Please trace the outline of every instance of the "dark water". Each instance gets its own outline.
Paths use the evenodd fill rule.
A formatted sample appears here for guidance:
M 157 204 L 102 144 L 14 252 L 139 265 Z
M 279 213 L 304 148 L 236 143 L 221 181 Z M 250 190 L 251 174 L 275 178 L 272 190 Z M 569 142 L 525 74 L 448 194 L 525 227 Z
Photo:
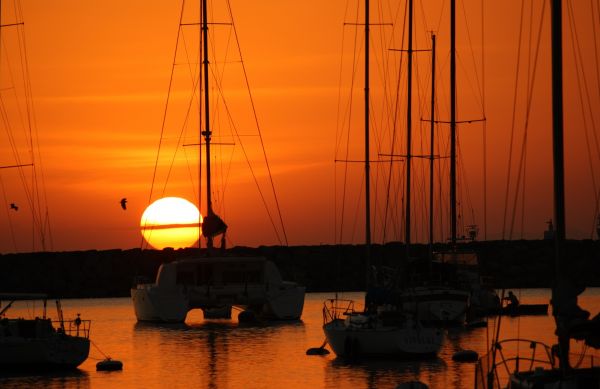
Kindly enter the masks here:
M 421 361 L 380 360 L 360 361 L 350 364 L 337 360 L 333 354 L 326 356 L 305 356 L 306 349 L 319 346 L 323 342 L 321 302 L 333 294 L 307 294 L 302 321 L 298 322 L 249 327 L 238 324 L 237 319 L 204 321 L 200 311 L 191 311 L 184 325 L 154 325 L 137 323 L 129 298 L 63 300 L 63 307 L 66 319 L 81 313 L 83 319 L 92 319 L 91 336 L 93 343 L 89 358 L 75 373 L 31 376 L 0 376 L 0 388 L 46 387 L 51 388 L 303 388 L 394 388 L 401 382 L 417 379 L 426 383 L 432 388 L 472 388 L 474 381 L 474 364 L 454 363 L 451 358 L 454 352 L 463 349 L 471 349 L 484 354 L 490 341 L 494 321 L 490 320 L 488 328 L 449 330 L 439 357 L 433 360 Z M 518 318 L 502 318 L 501 333 L 503 337 L 522 337 L 536 339 L 550 344 L 554 342 L 552 316 L 530 316 Z M 515 292 L 523 303 L 548 303 L 550 290 L 530 289 Z M 123 362 L 125 370 L 118 372 L 96 372 L 95 363 L 104 358 L 102 352 Z M 587 289 L 580 299 L 580 305 L 596 314 L 600 308 L 600 289 Z M 11 316 L 32 317 L 32 307 L 22 306 L 12 312 Z M 342 297 L 362 300 L 363 293 L 349 293 Z

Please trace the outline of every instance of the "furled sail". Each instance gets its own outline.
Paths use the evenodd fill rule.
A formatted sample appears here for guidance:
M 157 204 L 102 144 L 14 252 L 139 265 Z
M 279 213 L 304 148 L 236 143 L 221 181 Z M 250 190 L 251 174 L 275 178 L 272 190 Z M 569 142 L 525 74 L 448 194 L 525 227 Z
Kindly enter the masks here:
M 214 213 L 210 213 L 210 214 L 206 216 L 203 220 L 202 227 L 202 235 L 206 237 L 213 237 L 225 233 L 228 227 L 224 221 L 220 217 Z

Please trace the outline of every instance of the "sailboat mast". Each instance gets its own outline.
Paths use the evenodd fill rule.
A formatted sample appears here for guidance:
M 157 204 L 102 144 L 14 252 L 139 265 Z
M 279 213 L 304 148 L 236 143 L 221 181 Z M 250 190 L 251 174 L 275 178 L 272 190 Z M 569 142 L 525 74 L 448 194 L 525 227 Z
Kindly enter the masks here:
M 208 46 L 208 29 L 207 6 L 207 0 L 201 0 L 202 26 L 202 31 L 203 49 L 202 58 L 204 89 L 204 115 L 205 119 L 204 123 L 205 129 L 201 132 L 201 136 L 204 136 L 205 144 L 205 151 L 206 159 L 205 163 L 206 167 L 206 188 L 207 210 L 207 216 L 213 215 L 212 205 L 211 192 L 210 141 L 211 143 L 210 117 L 209 94 L 209 69 Z M 212 236 L 207 236 L 207 249 L 212 249 L 213 245 L 213 241 Z
M 369 42 L 370 16 L 369 11 L 370 5 L 369 0 L 365 0 L 365 87 L 364 85 L 365 111 L 365 169 L 365 230 L 366 260 L 366 282 L 365 289 L 368 290 L 369 282 L 371 246 L 370 203 L 370 160 L 369 121 L 369 106 L 370 102 L 369 97 Z
M 456 202 L 456 41 L 456 0 L 451 0 L 450 5 L 450 66 L 450 141 L 450 197 L 451 219 L 451 241 L 453 247 L 456 243 L 456 229 L 457 225 Z
M 552 69 L 552 95 L 553 129 L 554 209 L 555 231 L 555 267 L 557 282 L 552 291 L 552 301 L 557 330 L 560 354 L 560 364 L 563 371 L 569 367 L 568 359 L 570 338 L 568 333 L 563 328 L 560 317 L 563 313 L 564 308 L 557 305 L 564 300 L 565 291 L 560 276 L 565 271 L 563 262 L 566 225 L 565 216 L 564 171 L 563 130 L 563 91 L 562 68 L 562 19 L 561 0 L 552 0 L 551 9 Z
M 435 121 L 434 123 L 435 115 L 434 111 L 435 109 L 435 64 L 436 42 L 436 38 L 435 34 L 432 34 L 432 54 L 431 67 L 432 71 L 431 80 L 431 95 L 430 128 L 430 155 L 429 178 L 429 190 L 430 194 L 429 199 L 429 252 L 430 261 L 432 259 L 433 251 L 433 231 L 434 227 L 433 223 L 434 205 L 434 133 Z
M 407 258 L 409 253 L 409 246 L 411 242 L 411 164 L 412 124 L 412 67 L 413 45 L 413 38 L 412 33 L 413 29 L 412 25 L 413 21 L 413 0 L 408 0 L 408 30 L 408 62 L 407 85 L 407 141 L 406 164 L 406 188 L 405 211 L 405 239 L 407 254 Z

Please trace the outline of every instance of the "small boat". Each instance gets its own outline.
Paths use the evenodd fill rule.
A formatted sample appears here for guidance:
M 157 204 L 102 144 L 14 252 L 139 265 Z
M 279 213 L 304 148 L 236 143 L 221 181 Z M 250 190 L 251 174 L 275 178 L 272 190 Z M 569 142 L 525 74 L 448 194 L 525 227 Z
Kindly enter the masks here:
M 64 320 L 60 301 L 56 299 L 57 320 L 53 320 L 47 316 L 46 310 L 48 297 L 44 294 L 1 293 L 0 301 L 9 301 L 0 312 L 0 370 L 25 370 L 30 371 L 75 369 L 88 358 L 90 345 L 89 334 L 91 324 L 89 320 L 83 320 L 78 316 L 72 320 Z M 35 301 L 41 300 L 43 304 L 42 316 L 29 319 L 18 317 L 9 319 L 6 314 L 16 301 Z
M 548 304 L 520 304 L 516 306 L 506 306 L 501 308 L 498 312 L 501 315 L 515 316 L 536 315 L 548 315 Z

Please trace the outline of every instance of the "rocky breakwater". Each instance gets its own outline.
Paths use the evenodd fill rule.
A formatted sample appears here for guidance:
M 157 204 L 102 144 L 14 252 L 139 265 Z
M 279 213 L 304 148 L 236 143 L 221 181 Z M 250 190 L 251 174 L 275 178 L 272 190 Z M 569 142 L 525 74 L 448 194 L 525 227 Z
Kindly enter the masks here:
M 27 253 L 0 255 L 0 292 L 41 292 L 65 298 L 74 297 L 128 297 L 134 278 L 142 276 L 153 281 L 161 263 L 192 256 L 205 255 L 204 251 L 196 249 L 182 249 L 148 250 L 133 249 L 123 250 Z M 366 251 L 363 245 L 320 245 L 316 246 L 262 246 L 257 248 L 235 247 L 228 250 L 227 255 L 263 256 L 273 261 L 279 268 L 284 278 L 306 285 L 308 292 L 349 291 L 364 290 L 366 275 Z M 554 279 L 554 247 L 551 241 L 492 241 L 463 243 L 460 248 L 474 250 L 479 254 L 482 276 L 490 278 L 496 287 L 516 288 L 537 287 L 551 287 Z M 572 278 L 588 286 L 600 286 L 600 241 L 582 240 L 578 241 L 568 241 L 567 250 Z M 390 243 L 383 245 L 372 245 L 369 264 L 396 269 L 404 269 L 407 262 L 407 249 L 402 243 Z M 428 250 L 427 245 L 411 245 L 409 258 L 426 258 Z M 435 250 L 449 249 L 444 245 L 436 245 Z

